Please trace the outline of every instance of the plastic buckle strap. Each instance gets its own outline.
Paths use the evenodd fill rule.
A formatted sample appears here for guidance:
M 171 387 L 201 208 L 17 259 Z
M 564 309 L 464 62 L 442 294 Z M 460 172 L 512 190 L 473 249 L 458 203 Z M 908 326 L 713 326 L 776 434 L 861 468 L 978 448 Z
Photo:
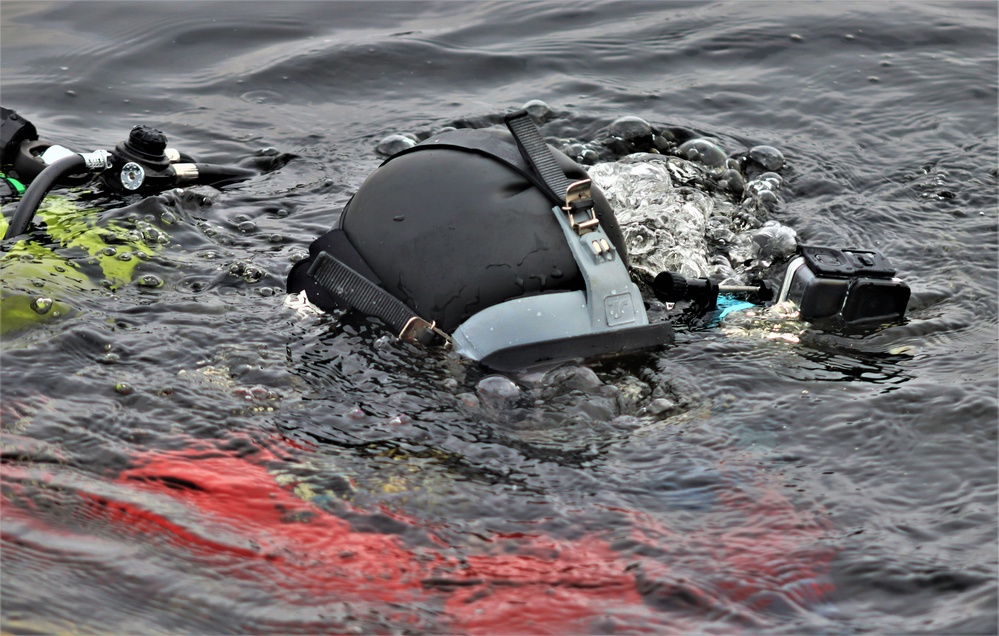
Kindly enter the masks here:
M 450 343 L 450 337 L 433 323 L 428 322 L 414 314 L 413 310 L 404 303 L 342 262 L 327 251 L 322 251 L 316 258 L 307 274 L 331 295 L 347 306 L 379 319 L 391 328 L 402 340 L 427 345 L 436 344 L 441 340 L 446 344 Z

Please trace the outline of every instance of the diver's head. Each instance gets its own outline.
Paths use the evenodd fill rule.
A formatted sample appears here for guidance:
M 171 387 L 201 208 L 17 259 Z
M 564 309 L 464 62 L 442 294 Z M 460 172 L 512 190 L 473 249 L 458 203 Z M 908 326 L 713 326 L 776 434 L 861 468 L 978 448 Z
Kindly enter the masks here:
M 508 117 L 509 130 L 457 130 L 437 135 L 390 158 L 371 174 L 344 209 L 335 228 L 312 244 L 310 258 L 295 266 L 289 278 L 288 292 L 306 291 L 311 301 L 324 309 L 351 308 L 379 317 L 406 338 L 426 341 L 448 339 L 460 353 L 500 370 L 523 368 L 537 363 L 626 352 L 670 342 L 672 333 L 668 325 L 649 325 L 641 296 L 628 276 L 626 247 L 616 219 L 601 191 L 591 186 L 584 170 L 568 157 L 544 143 L 529 116 L 522 111 Z

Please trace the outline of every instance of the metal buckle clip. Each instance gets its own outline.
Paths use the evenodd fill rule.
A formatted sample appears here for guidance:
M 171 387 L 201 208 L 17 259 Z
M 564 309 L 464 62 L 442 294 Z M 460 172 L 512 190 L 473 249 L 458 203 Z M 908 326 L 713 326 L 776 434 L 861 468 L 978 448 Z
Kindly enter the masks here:
M 436 321 L 428 322 L 418 316 L 412 316 L 403 327 L 398 336 L 400 340 L 407 342 L 421 344 L 427 346 L 431 345 L 438 339 L 443 340 L 443 346 L 448 347 L 451 345 L 451 338 L 447 333 L 436 327 Z
M 580 236 L 597 229 L 599 221 L 596 217 L 591 195 L 591 179 L 584 179 L 570 184 L 567 188 L 565 198 L 565 204 L 562 209 L 568 214 L 571 228 Z

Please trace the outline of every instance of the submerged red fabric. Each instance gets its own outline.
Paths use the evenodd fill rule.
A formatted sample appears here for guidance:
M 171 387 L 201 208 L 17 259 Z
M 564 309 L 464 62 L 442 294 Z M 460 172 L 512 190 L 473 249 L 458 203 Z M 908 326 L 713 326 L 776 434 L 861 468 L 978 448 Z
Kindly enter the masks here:
M 483 547 L 449 546 L 433 538 L 419 547 L 407 546 L 401 535 L 354 531 L 349 522 L 283 488 L 267 468 L 275 458 L 267 450 L 244 458 L 211 450 L 150 451 L 115 478 L 136 496 L 111 498 L 91 492 L 80 493 L 107 522 L 141 541 L 156 541 L 187 554 L 192 561 L 221 556 L 240 565 L 227 570 L 249 582 L 267 582 L 283 604 L 352 603 L 368 609 L 399 629 L 485 633 L 564 633 L 655 630 L 656 626 L 681 624 L 684 611 L 764 609 L 774 585 L 803 604 L 819 600 L 832 589 L 823 576 L 832 553 L 821 548 L 822 524 L 794 512 L 780 492 L 770 492 L 762 500 L 748 501 L 734 493 L 720 504 L 745 517 L 745 526 L 680 536 L 640 511 L 616 510 L 633 524 L 628 543 L 652 548 L 657 556 L 638 556 L 643 550 L 616 551 L 608 537 L 591 534 L 572 541 L 539 535 L 492 535 Z M 24 518 L 29 511 L 7 505 L 3 511 L 3 519 Z M 392 513 L 396 520 L 418 527 L 416 522 Z

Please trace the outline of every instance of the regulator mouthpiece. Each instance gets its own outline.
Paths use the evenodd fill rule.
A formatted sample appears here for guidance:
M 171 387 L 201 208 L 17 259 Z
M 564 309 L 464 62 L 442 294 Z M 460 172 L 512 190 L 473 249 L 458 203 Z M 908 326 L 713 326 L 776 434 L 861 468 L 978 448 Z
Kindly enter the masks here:
M 687 278 L 677 273 L 669 272 L 661 272 L 656 277 L 653 283 L 653 290 L 657 298 L 663 302 L 673 302 L 690 301 L 706 311 L 715 310 L 720 287 L 708 278 Z

